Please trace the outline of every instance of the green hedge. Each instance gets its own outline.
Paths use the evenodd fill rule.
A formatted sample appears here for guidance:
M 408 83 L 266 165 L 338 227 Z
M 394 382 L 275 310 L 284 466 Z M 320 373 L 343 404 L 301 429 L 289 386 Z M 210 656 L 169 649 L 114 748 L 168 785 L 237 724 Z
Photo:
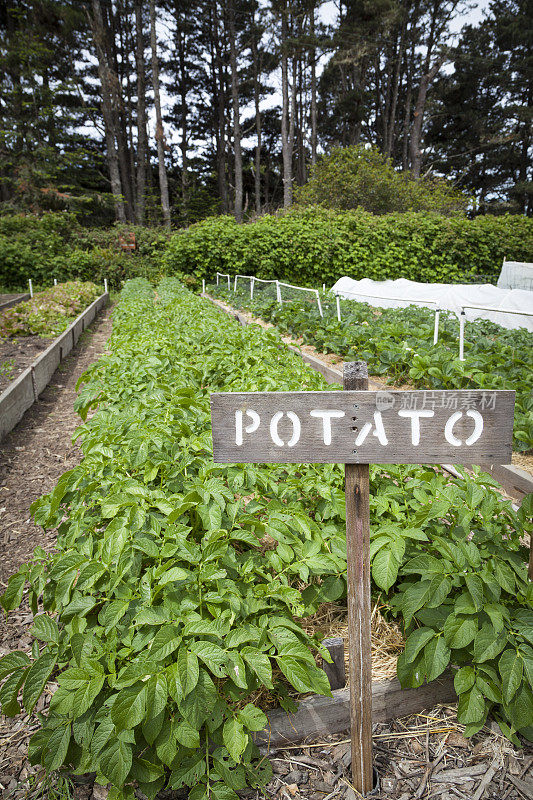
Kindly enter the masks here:
M 167 274 L 183 273 L 211 279 L 216 271 L 256 275 L 268 279 L 276 278 L 303 285 L 331 284 L 344 275 L 359 279 L 366 277 L 378 280 L 402 278 L 425 282 L 496 282 L 504 258 L 533 262 L 533 220 L 521 216 L 479 217 L 472 220 L 412 212 L 376 216 L 362 210 L 339 212 L 313 208 L 280 216 L 267 215 L 248 225 L 237 225 L 232 217 L 225 216 L 208 219 L 173 235 L 164 259 Z
M 9 289 L 24 289 L 30 277 L 35 287 L 47 287 L 52 285 L 54 278 L 61 282 L 72 279 L 100 283 L 107 277 L 111 288 L 119 288 L 124 279 L 140 276 L 146 277 L 156 282 L 161 278 L 161 256 L 168 243 L 169 232 L 160 228 L 145 228 L 137 226 L 116 225 L 110 228 L 84 228 L 78 223 L 75 215 L 65 212 L 36 215 L 13 214 L 0 216 L 0 286 Z M 119 238 L 121 234 L 134 232 L 137 248 L 133 254 L 120 251 Z

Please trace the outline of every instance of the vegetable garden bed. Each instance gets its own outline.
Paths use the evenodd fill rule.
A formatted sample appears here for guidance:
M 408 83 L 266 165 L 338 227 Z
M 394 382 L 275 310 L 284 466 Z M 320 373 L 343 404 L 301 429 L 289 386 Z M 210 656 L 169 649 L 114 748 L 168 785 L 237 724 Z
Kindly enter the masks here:
M 258 760 L 251 737 L 266 726 L 264 710 L 275 700 L 290 711 L 293 697 L 310 692 L 330 694 L 326 676 L 314 663 L 321 643 L 305 633 L 298 620 L 315 613 L 325 602 L 342 601 L 346 585 L 343 473 L 336 465 L 217 466 L 212 462 L 208 399 L 210 391 L 320 389 L 325 383 L 284 346 L 276 332 L 240 327 L 170 279 L 159 285 L 157 301 L 146 281 L 128 283 L 116 313 L 110 352 L 88 371 L 77 405 L 83 416 L 98 409 L 80 431 L 84 461 L 61 478 L 55 490 L 32 507 L 36 521 L 48 530 L 58 527 L 58 550 L 52 557 L 40 552 L 11 579 L 1 602 L 6 610 L 17 608 L 28 586 L 35 642 L 31 657 L 21 651 L 0 659 L 0 674 L 7 678 L 0 692 L 4 713 L 17 714 L 21 689 L 24 708 L 31 712 L 48 682 L 60 685 L 30 747 L 31 759 L 51 771 L 64 767 L 77 773 L 96 772 L 98 783 L 112 783 L 115 798 L 131 798 L 135 786 L 153 798 L 162 787 L 191 787 L 190 798 L 236 798 L 236 791 L 269 779 L 268 762 Z M 489 477 L 480 473 L 451 480 L 432 468 L 393 466 L 371 468 L 372 571 L 375 593 L 380 593 L 389 613 L 402 619 L 408 639 L 397 669 L 403 685 L 412 690 L 442 676 L 451 665 L 459 698 L 459 717 L 469 735 L 482 728 L 489 710 L 498 717 L 503 730 L 517 741 L 516 730 L 527 736 L 533 721 L 533 697 L 528 681 L 532 665 L 533 612 L 521 537 L 527 527 L 527 503 L 518 514 L 497 494 Z

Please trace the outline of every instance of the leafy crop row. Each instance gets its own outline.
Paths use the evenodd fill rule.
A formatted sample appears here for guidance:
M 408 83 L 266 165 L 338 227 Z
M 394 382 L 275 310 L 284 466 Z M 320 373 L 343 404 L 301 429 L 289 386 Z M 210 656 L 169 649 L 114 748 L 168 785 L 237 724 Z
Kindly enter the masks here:
M 0 336 L 8 337 L 15 336 L 24 336 L 35 334 L 50 336 L 56 335 L 67 328 L 70 322 L 101 294 L 101 290 L 94 283 L 73 281 L 58 285 L 44 291 L 36 293 L 33 298 L 25 302 L 20 303 L 0 314 Z
M 33 505 L 34 519 L 46 529 L 58 527 L 58 550 L 50 556 L 41 550 L 11 578 L 1 601 L 6 612 L 20 605 L 27 587 L 34 616 L 32 654 L 16 651 L 0 658 L 2 712 L 17 715 L 21 702 L 30 713 L 48 682 L 59 683 L 41 727 L 30 742 L 30 758 L 52 771 L 64 767 L 76 773 L 95 772 L 99 783 L 112 783 L 112 798 L 131 798 L 136 785 L 151 799 L 162 788 L 190 787 L 191 800 L 237 800 L 237 790 L 260 784 L 270 776 L 268 761 L 258 761 L 251 734 L 266 724 L 262 703 L 269 696 L 290 707 L 290 693 L 330 692 L 327 680 L 314 661 L 320 643 L 304 633 L 297 619 L 344 595 L 346 570 L 343 474 L 338 465 L 217 465 L 212 462 L 209 401 L 210 391 L 321 389 L 325 383 L 285 347 L 276 332 L 241 327 L 169 279 L 159 285 L 157 299 L 146 281 L 128 283 L 115 314 L 110 349 L 87 373 L 76 405 L 86 423 L 79 430 L 84 460 L 61 478 L 53 492 Z M 448 481 L 436 468 L 394 466 L 371 469 L 372 572 L 375 585 L 405 622 L 408 643 L 398 667 L 404 685 L 418 685 L 454 665 L 460 698 L 459 715 L 470 734 L 479 728 L 492 708 L 509 736 L 518 730 L 528 735 L 533 721 L 533 696 L 529 684 L 533 663 L 533 613 L 520 536 L 525 532 L 525 510 L 518 515 L 492 488 L 485 474 Z
M 319 351 L 337 354 L 347 360 L 362 358 L 368 362 L 370 374 L 383 377 L 397 385 L 408 383 L 417 388 L 440 389 L 512 389 L 516 391 L 514 450 L 525 452 L 533 450 L 533 334 L 523 329 L 509 330 L 488 321 L 480 320 L 467 323 L 465 339 L 465 361 L 459 361 L 458 342 L 458 321 L 456 315 L 441 313 L 438 345 L 433 345 L 434 312 L 424 308 L 382 309 L 350 300 L 341 301 L 342 321 L 337 322 L 335 301 L 331 298 L 322 300 L 325 317 L 320 318 L 315 302 L 289 302 L 279 306 L 272 295 L 250 302 L 249 289 L 239 288 L 237 293 L 230 292 L 222 285 L 211 290 L 237 307 L 251 310 L 257 315 L 275 324 L 279 330 L 316 347 Z

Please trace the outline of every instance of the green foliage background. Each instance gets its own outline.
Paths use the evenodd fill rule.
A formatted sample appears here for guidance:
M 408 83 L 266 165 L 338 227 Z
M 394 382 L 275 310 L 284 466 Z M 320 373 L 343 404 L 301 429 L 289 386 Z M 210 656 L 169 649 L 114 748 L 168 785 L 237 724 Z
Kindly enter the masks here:
M 208 219 L 176 234 L 171 240 L 164 261 L 167 274 L 183 273 L 209 278 L 217 271 L 233 274 L 240 273 L 305 285 L 332 284 L 343 275 L 379 280 L 403 278 L 425 282 L 496 282 L 504 258 L 522 261 L 533 261 L 533 220 L 519 216 L 451 218 L 420 212 L 396 213 L 377 216 L 360 209 L 342 212 L 314 207 L 280 216 L 265 215 L 253 223 L 238 226 L 229 216 Z

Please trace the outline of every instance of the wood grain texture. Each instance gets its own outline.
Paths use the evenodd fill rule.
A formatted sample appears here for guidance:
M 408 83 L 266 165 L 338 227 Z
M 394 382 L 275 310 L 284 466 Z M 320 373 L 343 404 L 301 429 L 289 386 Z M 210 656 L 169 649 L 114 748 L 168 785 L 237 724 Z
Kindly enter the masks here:
M 369 464 L 345 464 L 346 534 L 347 548 L 347 596 L 349 639 L 349 660 L 352 776 L 354 788 L 364 796 L 373 789 L 372 748 L 372 671 L 371 646 L 370 543 L 369 518 Z M 368 388 L 368 374 L 366 362 L 357 361 L 344 364 L 344 391 L 351 392 L 362 392 Z M 353 415 L 359 420 L 358 401 L 351 403 Z
M 344 641 L 341 636 L 325 639 L 321 643 L 323 647 L 327 649 L 332 659 L 332 664 L 323 660 L 322 667 L 328 678 L 332 690 L 344 688 L 346 684 L 344 650 Z
M 219 463 L 403 463 L 504 464 L 510 462 L 514 411 L 514 391 L 453 390 L 415 391 L 352 391 L 219 393 L 211 395 L 211 410 L 213 429 L 214 460 Z M 242 444 L 237 444 L 237 412 L 242 414 Z M 475 434 L 480 418 L 483 426 L 481 433 Z M 276 443 L 272 430 L 281 443 Z M 331 416 L 332 411 L 343 416 Z M 259 418 L 258 426 L 252 423 Z
M 264 749 L 272 751 L 288 744 L 297 744 L 303 741 L 313 741 L 325 736 L 347 732 L 350 726 L 350 711 L 349 688 L 333 691 L 333 698 L 313 695 L 300 701 L 298 709 L 295 714 L 288 714 L 281 709 L 276 709 L 268 713 L 268 726 L 262 731 L 254 735 L 256 743 Z M 374 724 L 419 713 L 438 704 L 453 702 L 457 700 L 452 677 L 446 675 L 434 681 L 415 689 L 402 689 L 397 679 L 372 683 L 372 714 Z

